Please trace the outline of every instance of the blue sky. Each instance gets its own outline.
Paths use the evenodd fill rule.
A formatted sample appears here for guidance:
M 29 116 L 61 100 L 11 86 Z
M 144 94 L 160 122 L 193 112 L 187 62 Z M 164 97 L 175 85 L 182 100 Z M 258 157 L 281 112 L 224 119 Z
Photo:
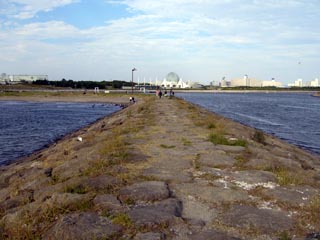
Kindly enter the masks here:
M 174 71 L 184 80 L 189 80 L 207 84 L 213 80 L 219 81 L 224 76 L 228 79 L 241 77 L 245 75 L 262 80 L 269 80 L 273 78 L 286 84 L 299 78 L 308 81 L 320 76 L 320 23 L 319 18 L 320 0 L 165 0 L 159 1 L 139 0 L 0 0 L 0 72 L 11 74 L 48 74 L 50 79 L 59 80 L 63 78 L 77 80 L 109 80 L 116 79 L 131 80 L 131 69 L 135 66 L 138 70 L 135 74 L 136 79 L 163 79 L 168 72 Z

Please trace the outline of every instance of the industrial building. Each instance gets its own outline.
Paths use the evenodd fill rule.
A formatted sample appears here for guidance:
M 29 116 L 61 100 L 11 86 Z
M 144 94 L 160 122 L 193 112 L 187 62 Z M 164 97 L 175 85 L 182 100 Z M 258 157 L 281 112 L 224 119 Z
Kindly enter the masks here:
M 30 83 L 37 80 L 48 80 L 48 75 L 29 75 L 25 74 L 11 75 L 7 75 L 6 73 L 2 73 L 0 77 L 0 84 L 17 84 L 25 82 Z

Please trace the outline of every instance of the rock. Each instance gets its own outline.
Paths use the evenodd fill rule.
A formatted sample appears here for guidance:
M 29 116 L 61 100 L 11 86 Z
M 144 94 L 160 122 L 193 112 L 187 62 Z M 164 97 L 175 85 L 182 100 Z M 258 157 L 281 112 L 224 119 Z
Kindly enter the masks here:
M 89 212 L 83 213 L 77 213 L 66 215 L 59 220 L 44 234 L 43 239 L 50 240 L 58 240 L 62 239 L 67 240 L 80 239 L 78 240 L 95 239 L 117 239 L 121 232 L 121 227 L 117 225 L 112 224 L 108 218 L 98 216 L 98 214 Z
M 195 200 L 186 198 L 182 200 L 183 206 L 182 218 L 186 219 L 194 221 L 202 221 L 206 223 L 210 222 L 216 218 L 217 214 L 217 210 L 214 209 L 205 204 Z
M 311 233 L 306 236 L 305 240 L 319 240 L 320 238 L 320 232 L 316 233 Z
M 1 189 L 0 190 L 0 202 L 4 201 L 10 198 L 10 189 L 8 188 L 3 188 Z
M 7 200 L 0 202 L 0 213 L 1 215 L 6 211 L 10 209 L 15 208 L 21 205 L 21 202 L 15 199 L 7 199 Z
M 191 196 L 195 199 L 204 201 L 204 202 L 220 204 L 222 202 L 228 202 L 245 201 L 249 199 L 248 193 L 246 191 L 239 189 L 232 189 L 228 188 L 211 186 L 207 185 L 200 185 L 189 183 L 181 184 L 171 185 L 174 191 L 175 196 L 182 198 L 187 195 Z
M 90 196 L 87 194 L 80 194 L 62 193 L 53 193 L 52 197 L 45 201 L 45 203 L 48 207 L 49 208 L 53 208 L 57 206 L 65 208 L 72 210 L 76 210 L 80 204 L 87 202 L 91 200 L 91 196 Z
M 34 195 L 34 199 L 37 201 L 45 201 L 47 199 L 51 197 L 54 192 L 61 192 L 65 189 L 65 185 L 61 183 L 59 184 L 46 186 L 41 189 L 39 189 L 35 190 Z
M 208 230 L 203 232 L 192 234 L 190 237 L 191 240 L 242 240 L 239 238 L 237 238 L 229 236 L 227 234 L 219 232 L 212 230 Z
M 93 202 L 95 206 L 97 209 L 106 210 L 117 210 L 122 208 L 120 201 L 114 196 L 110 194 L 105 194 L 103 195 L 99 195 L 94 198 Z
M 107 190 L 111 190 L 115 188 L 115 186 L 120 184 L 121 182 L 120 180 L 115 177 L 106 175 L 101 175 L 99 176 L 90 178 L 84 181 L 82 184 L 90 190 L 99 191 Z
M 43 206 L 38 202 L 32 202 L 30 203 L 14 209 L 10 209 L 6 215 L 2 217 L 0 224 L 1 225 L 3 225 L 5 229 L 10 229 L 9 231 L 13 230 L 14 231 L 13 229 L 19 228 L 20 225 L 21 227 L 21 223 L 25 223 L 24 221 L 26 220 L 26 216 L 29 216 L 28 221 L 30 220 L 30 216 L 35 216 L 41 212 Z M 28 213 L 27 215 L 25 214 Z
M 234 162 L 235 164 L 235 159 L 225 154 L 223 154 L 216 152 L 212 152 L 209 154 L 204 154 L 200 156 L 199 162 L 200 164 L 212 167 L 221 166 L 233 166 Z
M 277 180 L 276 176 L 273 173 L 265 171 L 252 170 L 250 171 L 239 171 L 235 172 L 231 175 L 229 176 L 232 178 L 236 181 L 241 181 L 246 182 L 250 184 L 253 184 L 259 182 L 265 183 L 272 182 L 276 182 Z
M 269 159 L 257 158 L 253 158 L 248 161 L 248 162 L 243 165 L 246 167 L 248 167 L 260 169 L 267 169 L 268 167 L 272 166 L 272 161 L 268 160 Z
M 162 233 L 149 232 L 145 233 L 138 233 L 134 238 L 134 240 L 163 240 L 165 239 L 165 235 Z
M 263 190 L 263 194 L 264 194 L 277 200 L 277 201 L 291 203 L 289 204 L 296 205 L 304 205 L 309 203 L 313 196 L 317 196 L 318 192 L 317 190 L 311 187 L 307 186 L 301 187 L 303 186 L 300 186 L 296 187 L 287 188 L 283 187 L 278 187 L 274 189 L 265 189 Z
M 81 175 L 85 170 L 86 169 L 88 169 L 89 165 L 88 161 L 84 161 L 83 159 L 79 158 L 75 158 L 64 162 L 60 165 L 52 169 L 52 176 L 53 176 L 59 179 L 59 181 L 64 181 L 73 177 Z
M 169 224 L 173 222 L 177 217 L 181 217 L 182 207 L 181 202 L 176 199 L 167 199 L 152 205 L 144 206 L 139 206 L 129 211 L 128 214 L 130 218 L 137 226 L 143 227 L 147 227 L 152 229 L 160 224 Z
M 228 176 L 231 178 L 231 182 L 244 189 L 248 190 L 253 189 L 259 186 L 261 186 L 267 188 L 274 188 L 278 186 L 276 177 L 273 173 L 265 171 L 252 170 L 250 171 L 238 171 L 231 174 Z
M 215 144 L 214 149 L 219 150 L 221 150 L 227 152 L 236 153 L 240 153 L 245 150 L 245 147 L 240 146 L 236 146 L 220 145 L 216 145 Z
M 172 168 L 173 169 L 161 167 L 150 167 L 152 168 L 148 168 L 143 171 L 143 175 L 151 177 L 154 177 L 161 180 L 165 181 L 184 182 L 188 182 L 192 181 L 192 174 L 188 172 L 183 171 Z
M 301 168 L 301 164 L 295 160 L 294 160 L 290 157 L 282 158 L 284 157 L 276 157 L 275 159 L 281 164 L 287 168 L 287 169 L 294 170 L 299 169 Z
M 11 172 L 6 172 L 2 170 L 0 170 L 0 189 L 2 189 L 8 187 L 9 183 L 9 180 L 11 176 Z
M 21 167 L 21 169 L 17 170 L 15 173 L 10 176 L 8 184 L 9 182 L 10 186 L 12 184 L 22 183 L 29 182 L 36 179 L 41 179 L 39 178 L 43 177 L 43 169 L 35 168 L 29 168 Z
M 120 191 L 119 198 L 122 202 L 125 202 L 129 200 L 138 201 L 157 201 L 168 198 L 169 196 L 169 190 L 167 184 L 163 182 L 155 181 L 147 181 L 149 182 L 144 182 L 136 183 L 134 184 L 121 189 Z
M 246 228 L 250 228 L 247 230 L 252 230 L 254 229 L 266 234 L 269 233 L 289 230 L 293 226 L 293 222 L 291 218 L 287 216 L 286 212 L 279 211 L 268 209 L 259 209 L 255 207 L 251 206 L 241 205 L 235 205 L 224 214 L 222 214 L 221 220 L 223 223 L 232 227 L 241 228 L 245 229 Z

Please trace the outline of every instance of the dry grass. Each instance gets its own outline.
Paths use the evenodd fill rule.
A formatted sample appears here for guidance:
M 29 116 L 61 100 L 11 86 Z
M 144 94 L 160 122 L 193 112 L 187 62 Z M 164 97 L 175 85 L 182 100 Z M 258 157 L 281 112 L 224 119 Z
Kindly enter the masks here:
M 195 157 L 192 162 L 193 167 L 195 170 L 199 170 L 200 168 L 200 164 L 199 159 L 200 161 L 201 153 L 200 155 L 199 153 L 195 155 Z
M 252 138 L 253 140 L 261 144 L 266 145 L 266 142 L 265 137 L 263 132 L 259 130 L 255 130 L 254 134 Z
M 192 142 L 185 138 L 182 138 L 181 140 L 184 146 L 192 146 Z
M 45 230 L 49 228 L 53 222 L 55 222 L 61 215 L 77 211 L 86 211 L 92 208 L 92 203 L 91 199 L 85 199 L 72 204 L 67 206 L 62 205 L 61 207 L 57 205 L 53 206 L 42 205 L 37 211 L 26 209 L 20 212 L 19 219 L 12 224 L 2 223 L 1 231 L 2 237 L 1 239 L 40 239 Z
M 305 177 L 298 172 L 292 172 L 287 170 L 283 168 L 279 168 L 281 169 L 277 169 L 274 173 L 276 174 L 278 184 L 282 186 L 295 185 L 301 185 L 305 184 Z

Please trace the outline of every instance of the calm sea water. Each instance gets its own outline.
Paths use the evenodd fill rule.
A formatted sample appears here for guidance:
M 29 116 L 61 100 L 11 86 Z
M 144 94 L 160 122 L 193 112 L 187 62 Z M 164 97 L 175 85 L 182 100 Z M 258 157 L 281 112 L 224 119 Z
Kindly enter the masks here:
M 118 106 L 102 104 L 84 103 L 65 103 L 61 102 L 51 103 L 22 102 L 16 101 L 0 101 L 0 165 L 8 163 L 18 158 L 30 154 L 36 150 L 40 149 L 67 134 L 91 123 L 98 119 L 114 112 L 120 109 Z
M 253 127 L 274 135 L 288 142 L 315 153 L 320 154 L 320 98 L 312 96 L 306 93 L 211 93 L 180 93 L 176 95 L 202 106 L 209 110 L 227 117 L 249 126 Z

